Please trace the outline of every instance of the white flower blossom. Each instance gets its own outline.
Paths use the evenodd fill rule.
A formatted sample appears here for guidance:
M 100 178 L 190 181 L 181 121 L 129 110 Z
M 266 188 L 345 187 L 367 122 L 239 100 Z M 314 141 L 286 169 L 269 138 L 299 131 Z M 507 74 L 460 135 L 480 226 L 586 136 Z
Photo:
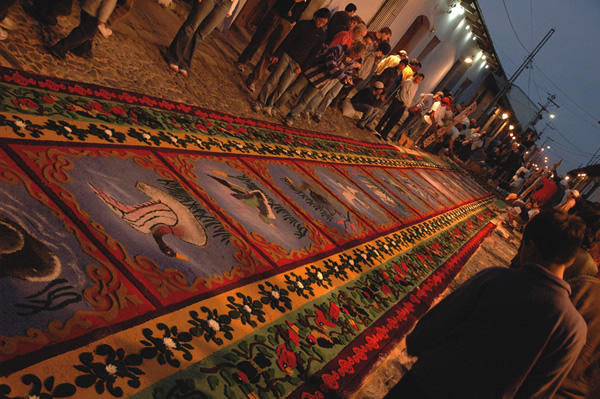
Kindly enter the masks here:
M 213 319 L 209 319 L 207 322 L 207 323 L 211 329 L 212 329 L 216 332 L 220 330 L 220 326 L 218 322 Z
M 300 150 L 296 150 L 296 152 L 299 156 L 301 153 L 301 151 Z
M 65 130 L 69 133 L 73 132 L 72 131 L 72 129 L 70 127 L 66 126 L 64 126 L 64 130 Z
M 386 245 L 388 244 L 384 245 L 384 249 L 387 251 L 389 251 L 389 249 L 390 249 L 388 245 Z
M 112 137 L 113 132 L 109 129 L 105 129 L 104 131 L 107 136 Z
M 312 152 L 311 151 L 307 151 L 306 153 L 308 156 L 312 155 Z
M 351 266 L 354 266 L 354 262 L 352 258 L 351 260 L 350 258 L 349 263 Z
M 164 338 L 163 337 L 163 342 L 166 347 L 172 349 L 176 348 L 177 345 L 176 344 L 172 338 L 168 337 Z
M 323 280 L 323 278 L 324 278 L 322 273 L 320 272 L 317 273 L 317 277 L 319 280 Z
M 393 240 L 392 245 L 397 246 L 397 242 L 395 240 L 394 242 Z
M 170 137 L 170 138 L 173 143 L 177 143 L 177 138 L 173 136 Z
M 362 252 L 361 257 L 366 260 L 367 259 L 367 255 L 363 253 Z
M 199 145 L 202 145 L 202 141 L 200 139 L 196 139 L 196 143 Z
M 28 125 L 26 123 L 20 120 L 16 120 L 18 121 L 15 121 L 15 125 L 20 128 L 24 128 Z
M 380 253 L 376 250 L 374 250 L 375 253 L 378 258 L 380 255 Z
M 236 146 L 240 149 L 243 149 L 244 147 L 244 145 L 243 144 L 239 144 L 239 142 Z
M 142 135 L 145 140 L 149 140 L 151 138 L 150 134 L 146 133 L 145 133 Z
M 297 281 L 296 286 L 300 289 L 304 289 L 304 285 L 301 283 L 303 282 Z
M 105 369 L 108 374 L 115 374 L 117 371 L 117 366 L 116 366 L 112 364 L 109 364 L 105 366 Z
M 335 266 L 334 269 L 336 272 L 339 272 L 339 270 L 338 266 Z
M 248 305 L 244 305 L 243 307 L 246 312 L 251 313 L 252 311 L 252 310 Z
M 278 300 L 280 297 L 280 295 L 278 291 L 276 290 L 272 290 L 271 292 L 271 296 L 276 299 Z

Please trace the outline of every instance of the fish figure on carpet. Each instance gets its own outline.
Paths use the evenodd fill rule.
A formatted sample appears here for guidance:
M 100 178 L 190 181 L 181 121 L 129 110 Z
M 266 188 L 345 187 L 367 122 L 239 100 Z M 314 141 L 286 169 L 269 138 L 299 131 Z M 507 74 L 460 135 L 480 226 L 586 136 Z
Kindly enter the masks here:
M 106 204 L 134 229 L 143 233 L 152 235 L 161 251 L 168 256 L 184 260 L 189 260 L 184 256 L 177 253 L 164 242 L 163 236 L 171 234 L 183 241 L 198 247 L 206 247 L 207 239 L 206 231 L 203 226 L 190 211 L 190 210 L 170 195 L 150 185 L 137 181 L 136 188 L 152 199 L 150 201 L 134 205 L 128 205 L 121 202 L 90 184 L 88 184 L 97 196 L 103 200 Z

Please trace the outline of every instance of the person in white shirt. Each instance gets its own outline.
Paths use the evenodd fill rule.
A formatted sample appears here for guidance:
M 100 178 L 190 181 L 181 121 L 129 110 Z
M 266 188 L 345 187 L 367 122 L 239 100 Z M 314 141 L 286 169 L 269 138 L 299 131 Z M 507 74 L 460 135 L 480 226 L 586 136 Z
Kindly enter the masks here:
M 405 110 L 405 108 L 411 104 L 418 89 L 418 86 L 424 78 L 424 74 L 420 73 L 416 73 L 411 79 L 404 80 L 402 83 L 402 88 L 398 90 L 392 102 L 383 116 L 376 128 L 377 135 L 384 140 L 387 140 L 387 136 L 400 120 Z

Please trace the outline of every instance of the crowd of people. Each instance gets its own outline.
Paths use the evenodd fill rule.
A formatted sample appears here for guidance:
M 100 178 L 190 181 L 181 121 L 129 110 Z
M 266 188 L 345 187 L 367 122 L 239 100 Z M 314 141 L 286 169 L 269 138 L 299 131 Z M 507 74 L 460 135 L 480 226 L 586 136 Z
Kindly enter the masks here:
M 581 198 L 578 191 L 570 187 L 567 179 L 559 177 L 556 168 L 535 170 L 530 163 L 523 163 L 522 152 L 516 147 L 490 142 L 475 120 L 468 118 L 473 109 L 456 104 L 450 91 L 424 93 L 418 88 L 425 78 L 420 61 L 403 50 L 392 53 L 390 28 L 369 31 L 353 3 L 332 14 L 328 8 L 318 9 L 310 19 L 301 19 L 311 0 L 276 0 L 263 17 L 252 37 L 235 62 L 235 66 L 245 77 L 245 84 L 252 96 L 251 107 L 253 111 L 281 117 L 283 123 L 292 127 L 300 116 L 320 122 L 328 109 L 357 117 L 356 127 L 383 140 L 409 147 L 418 146 L 433 153 L 443 151 L 461 161 L 474 161 L 488 169 L 490 179 L 509 192 L 505 224 L 524 231 L 518 254 L 510 268 L 490 268 L 478 274 L 433 308 L 418 324 L 407 340 L 409 353 L 418 356 L 417 364 L 387 396 L 416 398 L 547 397 L 591 397 L 600 395 L 600 377 L 597 336 L 600 322 L 594 305 L 600 297 L 597 263 L 590 254 L 590 249 L 600 243 L 600 207 Z M 236 7 L 239 0 L 194 0 L 189 15 L 163 53 L 168 69 L 187 78 L 199 45 Z M 46 51 L 62 60 L 69 54 L 91 58 L 94 36 L 110 37 L 110 24 L 125 16 L 134 1 L 126 1 L 117 8 L 117 0 L 81 0 L 80 24 Z M 70 14 L 73 0 L 32 0 L 24 8 L 29 15 L 46 25 L 57 25 L 57 16 Z M 16 0 L 1 0 L 0 5 L 0 40 L 5 40 L 14 23 L 5 15 Z
M 445 147 L 465 160 L 483 141 L 473 141 L 484 134 L 477 130 L 475 121 L 462 114 L 449 92 L 421 93 L 418 86 L 425 78 L 418 59 L 410 57 L 404 49 L 393 53 L 389 41 L 393 32 L 387 27 L 369 32 L 354 3 L 347 4 L 344 9 L 333 13 L 327 8 L 318 9 L 310 19 L 301 19 L 312 0 L 277 0 L 265 12 L 251 38 L 234 63 L 242 75 L 252 98 L 251 110 L 280 118 L 285 125 L 293 126 L 298 118 L 310 118 L 318 123 L 330 112 L 340 112 L 357 118 L 356 126 L 381 139 L 411 147 L 416 143 L 436 154 Z M 162 53 L 169 69 L 185 77 L 190 73 L 195 53 L 199 46 L 224 19 L 232 15 L 238 5 L 238 0 L 193 0 L 191 9 L 186 19 Z M 129 12 L 134 0 L 81 0 L 79 23 L 67 36 L 46 47 L 47 52 L 62 61 L 69 54 L 92 59 L 95 36 L 109 37 L 112 33 L 111 27 Z M 73 0 L 30 0 L 22 5 L 26 12 L 42 24 L 57 25 L 58 17 L 71 14 Z M 0 41 L 9 34 L 1 28 L 15 25 L 5 15 L 16 0 L 1 0 L 0 5 Z

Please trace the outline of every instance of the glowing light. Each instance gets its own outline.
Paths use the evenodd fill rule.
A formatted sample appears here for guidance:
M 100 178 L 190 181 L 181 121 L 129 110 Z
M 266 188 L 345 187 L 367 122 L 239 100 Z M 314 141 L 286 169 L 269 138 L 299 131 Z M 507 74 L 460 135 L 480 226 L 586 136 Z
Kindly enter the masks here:
M 486 64 L 485 67 L 487 69 L 489 69 L 489 65 Z
M 471 26 L 469 25 L 468 24 L 465 28 L 466 30 L 470 30 Z
M 502 119 L 504 119 L 504 120 L 508 118 L 509 117 L 508 113 L 503 113 L 502 115 Z
M 487 56 L 486 55 L 482 55 L 482 59 L 485 60 L 486 60 Z
M 509 125 L 509 130 L 514 130 L 515 129 L 514 125 Z
M 557 116 L 555 114 L 551 114 L 548 116 L 552 119 L 553 119 Z
M 473 63 L 473 57 L 469 56 L 465 58 L 464 61 L 465 63 L 469 64 Z

